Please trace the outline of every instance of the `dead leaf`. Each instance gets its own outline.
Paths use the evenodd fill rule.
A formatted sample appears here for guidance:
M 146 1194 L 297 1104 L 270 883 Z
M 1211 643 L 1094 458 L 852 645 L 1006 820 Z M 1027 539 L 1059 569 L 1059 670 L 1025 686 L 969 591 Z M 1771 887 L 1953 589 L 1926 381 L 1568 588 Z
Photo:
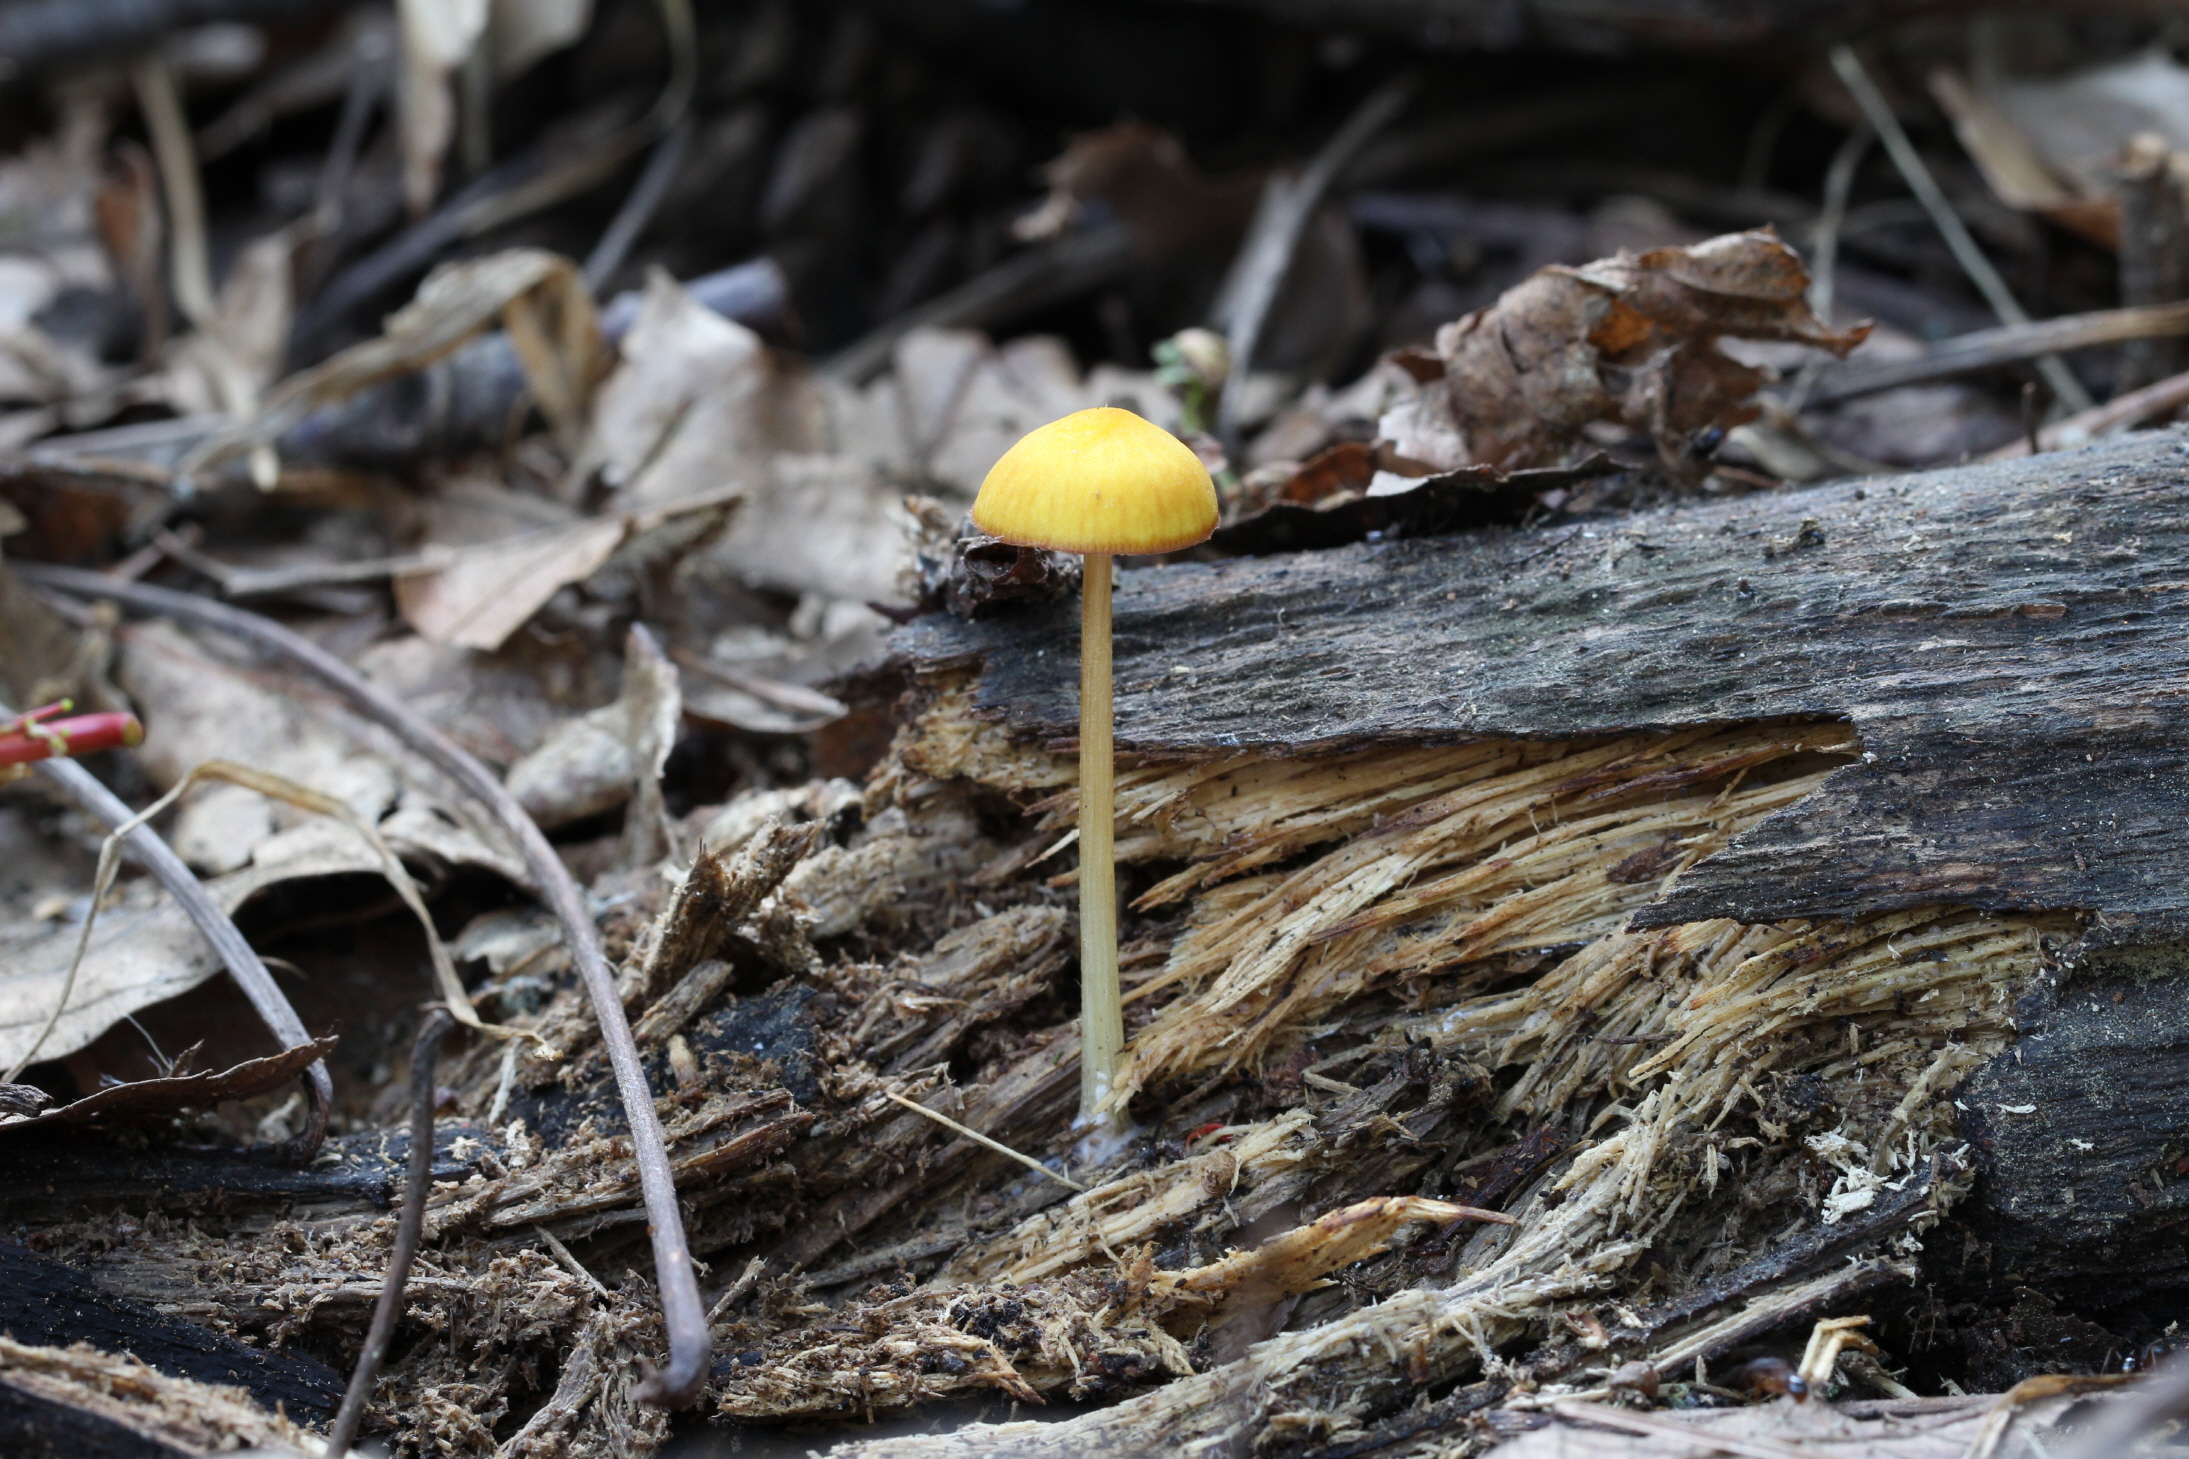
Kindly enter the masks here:
M 2189 174 L 2189 69 L 2156 47 L 2132 56 L 2054 77 L 1969 80 L 1949 68 L 1932 73 L 1931 93 L 1954 122 L 1956 133 L 1996 197 L 2011 207 L 2038 213 L 2110 249 L 2118 244 L 2120 219 L 2113 174 L 2126 147 L 2137 136 L 2152 135 L 2173 152 L 2176 175 Z
M 380 825 L 399 855 L 421 849 L 523 881 L 522 865 L 495 826 L 479 817 L 469 797 L 407 751 L 389 733 L 303 681 L 227 657 L 171 623 L 154 619 L 119 630 L 117 680 L 145 708 L 146 736 L 136 760 L 161 789 L 174 785 L 199 764 L 218 759 L 249 764 L 338 799 L 370 824 Z M 248 792 L 217 788 L 185 799 L 171 838 L 179 853 L 206 868 L 267 867 L 290 855 L 322 856 L 316 841 L 355 842 L 347 829 L 316 822 L 285 807 L 245 818 L 233 799 Z M 388 819 L 400 809 L 423 810 L 447 828 L 429 848 L 409 845 Z M 240 826 L 263 838 L 248 843 L 229 839 Z
M 102 1127 L 159 1120 L 188 1109 L 206 1109 L 219 1102 L 246 1099 L 277 1089 L 300 1075 L 307 1066 L 331 1055 L 339 1040 L 332 1035 L 272 1055 L 246 1061 L 224 1071 L 162 1077 L 115 1085 L 38 1115 L 0 1117 L 0 1132 L 77 1127 Z
M 1178 139 L 1147 122 L 1131 121 L 1077 136 L 1042 172 L 1052 194 L 1038 211 L 1020 224 L 1021 237 L 1043 237 L 1062 231 L 1089 201 L 1102 203 L 1130 227 L 1137 251 L 1162 259 L 1196 252 L 1226 257 L 1248 224 L 1262 189 L 1263 173 L 1254 170 L 1212 179 L 1193 162 Z
M 557 362 L 552 378 L 526 377 L 543 403 L 567 393 L 568 382 L 597 378 L 601 346 L 597 314 L 581 274 L 568 259 L 539 249 L 512 249 L 438 268 L 426 278 L 412 302 L 388 318 L 383 334 L 288 378 L 266 396 L 254 418 L 213 436 L 183 459 L 181 470 L 194 473 L 279 437 L 315 409 L 338 402 L 359 390 L 439 361 L 492 323 L 534 319 L 554 321 L 533 329 L 534 342 L 550 335 L 574 354 Z M 511 306 L 535 293 L 543 295 L 537 316 Z M 519 355 L 529 372 L 540 364 L 536 351 Z
M 615 492 L 614 505 L 620 511 L 659 511 L 702 496 L 717 498 L 761 480 L 775 451 L 811 451 L 818 448 L 818 413 L 806 392 L 779 374 L 768 351 L 753 332 L 705 307 L 661 270 L 650 273 L 637 318 L 621 345 L 621 362 L 600 389 L 591 438 L 581 468 L 598 471 Z
M 178 341 L 170 359 L 164 387 L 173 406 L 183 414 L 248 412 L 279 372 L 287 345 L 292 312 L 291 259 L 297 241 L 291 230 L 284 229 L 251 241 L 238 257 L 220 291 L 209 327 Z
M 1769 377 L 1718 350 L 1719 336 L 1804 343 L 1843 356 L 1866 336 L 1867 326 L 1834 333 L 1811 313 L 1805 300 L 1808 277 L 1794 251 L 1767 230 L 1720 236 L 1702 243 L 1601 260 L 1579 268 L 1548 267 L 1502 296 L 1496 304 L 1443 327 L 1436 339 L 1444 376 L 1423 383 L 1416 397 L 1385 415 L 1381 435 L 1417 476 L 1474 464 L 1505 470 L 1558 464 L 1580 442 L 1582 428 L 1595 420 L 1616 421 L 1650 433 L 1668 460 L 1677 460 L 1690 434 L 1708 426 L 1728 428 L 1756 418 L 1755 392 Z
M 120 1020 L 144 1008 L 181 995 L 223 971 L 223 963 L 185 912 L 148 880 L 125 885 L 119 905 L 103 909 L 60 1019 L 39 1042 L 57 1003 L 81 934 L 78 925 L 62 923 L 40 938 L 12 949 L 0 990 L 0 1065 L 8 1068 L 30 1051 L 35 1040 L 41 1059 L 59 1059 L 90 1045 Z M 258 893 L 281 883 L 315 877 L 374 872 L 379 866 L 370 849 L 353 835 L 330 826 L 331 834 L 266 866 L 253 866 L 205 882 L 212 899 L 231 914 Z
M 412 216 L 424 215 L 439 191 L 442 161 L 454 135 L 456 112 L 450 77 L 471 54 L 488 24 L 488 0 L 398 0 L 402 45 L 398 82 L 398 130 L 401 144 L 403 195 Z
M 451 550 L 447 567 L 402 576 L 395 581 L 396 600 L 405 619 L 429 642 L 487 651 L 496 650 L 563 586 L 586 578 L 606 561 L 624 539 L 626 527 L 621 517 L 583 519 Z
M 576 42 L 584 33 L 592 14 L 592 0 L 493 0 L 487 26 L 486 42 L 496 76 L 505 79 L 521 74 L 539 60 Z

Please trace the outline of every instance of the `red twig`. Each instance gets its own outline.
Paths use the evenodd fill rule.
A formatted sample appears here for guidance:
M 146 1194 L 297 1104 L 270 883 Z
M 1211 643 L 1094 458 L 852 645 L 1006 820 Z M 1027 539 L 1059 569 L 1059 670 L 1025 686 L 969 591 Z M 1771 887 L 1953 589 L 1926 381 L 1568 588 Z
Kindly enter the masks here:
M 67 758 L 104 749 L 136 747 L 143 739 L 143 728 L 134 715 L 121 712 L 106 712 L 55 720 L 48 717 L 69 707 L 65 702 L 19 716 L 6 731 L 0 733 L 0 765 L 24 764 L 49 758 Z

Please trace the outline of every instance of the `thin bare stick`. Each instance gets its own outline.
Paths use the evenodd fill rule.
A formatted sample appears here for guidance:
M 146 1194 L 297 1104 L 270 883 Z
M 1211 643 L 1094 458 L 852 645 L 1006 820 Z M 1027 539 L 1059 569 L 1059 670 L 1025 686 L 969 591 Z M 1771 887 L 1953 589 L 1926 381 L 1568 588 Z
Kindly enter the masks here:
M 2048 451 L 2073 446 L 2129 428 L 2189 404 L 2189 372 L 2184 372 L 2122 395 L 2099 406 L 2045 426 L 2034 434 L 2037 450 Z M 1990 452 L 1984 460 L 2001 460 L 2033 454 L 2028 437 Z
M 744 1270 L 721 1295 L 709 1310 L 707 1316 L 710 1327 L 717 1321 L 737 1302 L 751 1291 L 766 1266 L 763 1258 L 755 1256 L 749 1260 Z
M 1088 1187 L 1049 1168 L 1039 1161 L 972 1129 L 949 1117 L 890 1091 L 884 1091 L 886 1097 L 903 1107 L 1009 1158 L 1040 1174 L 1077 1192 L 1085 1192 Z
M 1970 234 L 1850 46 L 1838 44 L 1830 52 L 1833 66 L 1956 260 L 2002 322 L 2010 325 L 2029 323 L 2029 317 Z M 2075 412 L 2090 409 L 2095 402 L 2057 354 L 2046 354 L 2038 358 L 2038 369 L 2055 396 Z
M 678 121 L 656 145 L 637 181 L 584 263 L 583 270 L 588 286 L 597 293 L 618 269 L 653 218 L 688 153 L 694 129 L 689 117 Z
M 404 1196 L 386 1276 L 363 1347 L 340 1408 L 330 1426 L 324 1452 L 336 1459 L 348 1454 L 403 1307 L 403 1295 L 419 1243 L 425 1205 L 431 1186 L 436 1098 L 435 1070 L 440 1046 L 455 1022 L 444 1009 L 430 1011 L 414 1042 L 410 1073 L 411 1115 L 409 1155 Z
M 1827 171 L 1823 206 L 1813 236 L 1813 281 L 1811 291 L 1811 310 L 1829 325 L 1834 301 L 1837 251 L 1854 177 L 1861 161 L 1876 137 L 1866 122 L 1852 130 L 1835 152 Z
M 544 1226 L 535 1224 L 533 1229 L 564 1267 L 589 1285 L 595 1293 L 604 1299 L 608 1299 L 611 1295 L 605 1285 L 580 1262 L 564 1243 Z
M 204 935 L 271 1033 L 287 1048 L 313 1042 L 294 1009 L 262 961 L 225 912 L 204 889 L 195 876 L 156 832 L 139 824 L 124 839 Z M 79 764 L 66 758 L 38 761 L 35 769 L 110 829 L 130 822 L 137 814 Z M 292 1156 L 301 1161 L 312 1159 L 324 1138 L 332 1094 L 331 1078 L 323 1061 L 315 1061 L 304 1073 L 311 1113 L 306 1127 L 291 1145 Z M 14 712 L 0 703 L 0 719 L 12 718 Z
M 668 1365 L 641 1388 L 641 1397 L 662 1407 L 682 1407 L 696 1399 L 706 1379 L 712 1345 L 653 1097 L 592 917 L 570 874 L 532 819 L 487 768 L 408 708 L 368 683 L 352 668 L 308 639 L 260 615 L 199 597 L 140 584 L 115 582 L 96 572 L 24 563 L 15 569 L 24 579 L 74 594 L 165 615 L 224 631 L 284 658 L 333 688 L 484 804 L 516 846 L 544 900 L 561 924 L 576 967 L 592 1002 L 627 1121 L 648 1219 L 670 1351 Z
M 203 200 L 190 134 L 170 65 L 155 54 L 139 61 L 132 70 L 132 78 L 158 167 L 171 227 L 171 285 L 176 305 L 193 326 L 211 333 L 218 322 L 207 250 Z
M 1295 180 L 1273 175 L 1219 297 L 1216 320 L 1227 336 L 1232 364 L 1218 406 L 1217 435 L 1230 443 L 1238 430 L 1246 380 L 1260 335 L 1306 226 L 1336 177 L 1362 148 L 1402 112 L 1413 94 L 1412 79 L 1403 77 L 1380 88 L 1361 104 Z
M 2049 352 L 2096 347 L 2140 340 L 2189 335 L 2189 301 L 2092 312 L 1978 331 L 1943 340 L 1922 354 L 1904 359 L 1830 362 L 1821 367 L 1805 403 L 1812 406 L 1836 403 L 1906 386 L 1931 383 L 2031 360 Z

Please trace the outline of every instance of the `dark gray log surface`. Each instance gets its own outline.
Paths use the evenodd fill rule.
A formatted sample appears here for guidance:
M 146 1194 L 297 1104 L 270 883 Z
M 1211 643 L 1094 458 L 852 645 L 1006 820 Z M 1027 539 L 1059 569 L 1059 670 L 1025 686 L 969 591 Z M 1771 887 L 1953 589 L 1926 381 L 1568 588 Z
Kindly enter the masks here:
M 0 1382 L 0 1451 L 14 1459 L 189 1459 L 187 1452 L 145 1436 L 117 1422 Z
M 300 1168 L 276 1145 L 243 1152 L 115 1141 L 68 1131 L 24 1139 L 0 1148 L 0 1217 L 20 1223 L 72 1220 L 100 1210 L 156 1208 L 174 1212 L 268 1210 L 387 1210 L 408 1162 L 408 1130 L 390 1129 L 329 1138 L 319 1159 Z M 496 1152 L 501 1144 L 491 1130 L 467 1121 L 448 1120 L 436 1126 L 434 1176 L 437 1181 L 463 1181 L 480 1169 L 476 1152 L 467 1160 L 455 1154 L 456 1141 L 467 1138 L 475 1151 Z
M 1925 1253 L 1937 1284 L 2011 1304 L 2015 1292 L 2033 1287 L 2079 1311 L 2097 1314 L 2141 1304 L 2163 1324 L 2189 1306 L 2189 1000 L 2182 995 L 2189 950 L 2177 945 L 2104 951 L 2047 974 L 2016 1009 L 2017 1046 L 1981 1068 L 1956 1092 L 1960 1126 L 1983 1178 L 1970 1218 L 1976 1244 L 1932 1244 Z
M 19 1342 L 57 1348 L 83 1341 L 109 1353 L 127 1352 L 162 1372 L 206 1383 L 242 1387 L 264 1408 L 281 1408 L 300 1422 L 317 1421 L 331 1411 L 342 1392 L 341 1375 L 313 1359 L 256 1349 L 236 1339 L 158 1311 L 144 1303 L 104 1292 L 85 1273 L 42 1257 L 13 1242 L 0 1242 L 0 1330 Z
M 1294 753 L 1493 737 L 1563 738 L 1785 717 L 1848 720 L 1862 736 L 1865 758 L 1694 869 L 1638 922 L 1833 916 L 1943 900 L 1996 909 L 2079 908 L 2097 913 L 2097 939 L 2140 942 L 2180 936 L 2189 918 L 2189 644 L 2189 440 L 2151 432 L 2073 452 L 1691 506 L 1603 521 L 1349 546 L 1325 552 L 1163 567 L 1124 575 L 1116 600 L 1117 741 L 1149 753 L 1198 757 L 1249 749 Z M 974 623 L 928 615 L 896 635 L 898 668 L 982 664 L 979 704 L 1029 736 L 1068 741 L 1076 724 L 1077 605 L 1066 601 Z

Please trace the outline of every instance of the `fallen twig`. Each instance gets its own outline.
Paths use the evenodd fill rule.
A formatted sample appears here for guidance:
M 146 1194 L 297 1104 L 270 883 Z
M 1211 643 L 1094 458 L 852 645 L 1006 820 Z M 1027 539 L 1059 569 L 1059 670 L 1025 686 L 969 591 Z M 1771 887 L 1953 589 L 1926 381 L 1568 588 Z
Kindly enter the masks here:
M 127 833 L 126 841 L 205 936 L 270 1031 L 288 1049 L 313 1042 L 295 1011 L 257 954 L 228 917 L 164 840 L 147 826 L 137 825 Z M 38 762 L 36 770 L 108 827 L 119 829 L 134 820 L 136 813 L 73 759 L 50 759 Z M 332 1080 L 323 1061 L 315 1061 L 305 1072 L 310 1109 L 308 1123 L 290 1148 L 300 1162 L 316 1155 L 325 1133 L 332 1095 Z M 0 704 L 0 717 L 12 714 Z M 80 577 L 97 578 L 98 574 L 80 573 Z
M 1019 1163 L 1051 1180 L 1083 1193 L 1088 1187 L 1047 1167 L 1040 1162 L 949 1117 L 891 1091 L 884 1091 L 886 1097 L 898 1104 Z
M 658 1117 L 599 936 L 577 886 L 537 825 L 486 767 L 407 707 L 373 686 L 346 664 L 304 637 L 264 617 L 186 593 L 112 581 L 95 572 L 25 563 L 16 569 L 25 579 L 78 595 L 102 599 L 224 631 L 281 656 L 333 688 L 482 802 L 513 841 L 550 909 L 561 923 L 576 967 L 592 1002 L 627 1120 L 650 1229 L 670 1351 L 667 1368 L 650 1378 L 640 1393 L 647 1401 L 674 1408 L 692 1402 L 706 1379 L 711 1345 Z
M 329 1428 L 324 1453 L 337 1459 L 347 1455 L 403 1307 L 403 1294 L 420 1239 L 425 1203 L 431 1188 L 437 1090 L 434 1076 L 440 1047 L 455 1021 L 444 1008 L 430 1011 L 414 1042 L 409 1078 L 411 1098 L 410 1148 L 403 1200 L 384 1285 L 375 1307 L 368 1334 L 340 1408 Z
M 2189 371 L 2144 387 L 2039 429 L 2035 434 L 2036 451 L 2043 452 L 2066 448 L 2126 429 L 2189 404 Z M 1983 459 L 2000 460 L 2033 454 L 2030 440 L 2024 437 L 1996 450 Z
M 1855 172 L 1875 137 L 1874 131 L 1866 122 L 1852 130 L 1835 153 L 1826 174 L 1824 202 L 1812 236 L 1813 278 L 1811 301 L 1814 312 L 1829 326 L 1835 290 L 1837 253 Z
M 2049 353 L 2114 344 L 2143 339 L 2189 335 L 2189 301 L 2080 314 L 1975 332 L 1947 340 L 1920 356 L 1894 360 L 1856 360 L 1822 365 L 1804 404 L 1814 406 L 1833 404 L 1911 385 L 1931 383 L 2034 359 Z
M 1235 440 L 1247 379 L 1262 328 L 1290 265 L 1303 231 L 1334 180 L 1361 149 L 1402 112 L 1414 93 L 1411 79 L 1403 77 L 1381 87 L 1362 103 L 1294 180 L 1275 174 L 1267 182 L 1260 206 L 1237 255 L 1216 306 L 1216 323 L 1226 332 L 1232 364 L 1219 401 L 1215 433 L 1228 442 Z
M 1831 49 L 1833 67 L 1884 145 L 1891 158 L 1958 263 L 2004 324 L 2028 324 L 2029 318 L 1989 260 L 1974 241 L 1851 47 L 1841 43 Z M 2039 356 L 2038 369 L 2056 397 L 2075 411 L 2087 410 L 2094 404 L 2087 391 L 2055 352 Z
M 733 1306 L 752 1290 L 765 1268 L 764 1258 L 756 1256 L 749 1259 L 745 1269 L 723 1292 L 709 1310 L 707 1316 L 710 1326 L 717 1321 Z

